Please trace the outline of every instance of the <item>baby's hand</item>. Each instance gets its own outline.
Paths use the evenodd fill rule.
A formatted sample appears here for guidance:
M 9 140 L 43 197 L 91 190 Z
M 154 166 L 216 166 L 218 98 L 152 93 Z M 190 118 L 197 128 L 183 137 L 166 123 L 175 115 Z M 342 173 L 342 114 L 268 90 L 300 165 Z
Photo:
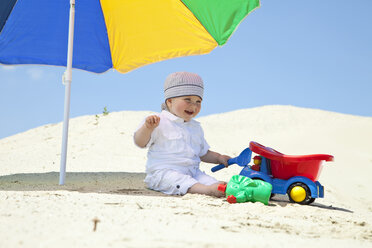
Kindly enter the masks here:
M 160 117 L 156 115 L 150 115 L 152 116 L 148 116 L 145 121 L 145 126 L 149 129 L 154 129 L 158 126 L 160 121 Z
M 227 166 L 228 168 L 228 162 L 227 162 L 230 158 L 231 160 L 231 157 L 227 155 L 222 155 L 220 154 L 218 158 L 218 160 L 220 164 L 224 164 L 226 168 Z

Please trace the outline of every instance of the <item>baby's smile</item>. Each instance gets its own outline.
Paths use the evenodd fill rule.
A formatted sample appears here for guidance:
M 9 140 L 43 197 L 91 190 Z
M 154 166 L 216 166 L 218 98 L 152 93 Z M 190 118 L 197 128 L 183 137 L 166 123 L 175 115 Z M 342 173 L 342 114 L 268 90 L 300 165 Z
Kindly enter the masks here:
M 184 112 L 189 115 L 193 115 L 194 113 L 194 111 L 190 111 L 186 110 Z

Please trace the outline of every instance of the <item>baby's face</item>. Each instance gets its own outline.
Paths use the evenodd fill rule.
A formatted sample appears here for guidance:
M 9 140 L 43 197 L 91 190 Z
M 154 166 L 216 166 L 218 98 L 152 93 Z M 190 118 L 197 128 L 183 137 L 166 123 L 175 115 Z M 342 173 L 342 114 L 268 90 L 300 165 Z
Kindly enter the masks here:
M 193 118 L 200 112 L 202 99 L 198 96 L 181 96 L 183 97 L 178 97 L 172 98 L 167 100 L 168 106 L 169 109 L 171 113 L 181 118 L 185 121 L 189 121 Z

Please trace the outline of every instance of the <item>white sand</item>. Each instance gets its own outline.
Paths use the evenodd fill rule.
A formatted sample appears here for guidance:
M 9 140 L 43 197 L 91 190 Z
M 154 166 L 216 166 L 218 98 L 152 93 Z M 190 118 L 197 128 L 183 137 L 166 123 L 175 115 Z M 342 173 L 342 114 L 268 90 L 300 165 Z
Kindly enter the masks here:
M 289 203 L 286 196 L 277 196 L 266 206 L 260 203 L 229 204 L 223 199 L 200 195 L 186 195 L 182 197 L 167 196 L 146 189 L 143 183 L 147 150 L 138 149 L 132 142 L 132 133 L 139 123 L 149 112 L 119 112 L 100 117 L 84 116 L 70 120 L 70 129 L 66 185 L 58 186 L 58 177 L 62 128 L 61 123 L 43 126 L 0 140 L 0 247 L 251 247 L 372 247 L 372 184 L 370 179 L 372 174 L 372 118 L 355 116 L 289 106 L 267 106 L 198 118 L 202 124 L 207 139 L 213 150 L 236 156 L 254 140 L 288 155 L 324 153 L 334 155 L 336 161 L 325 163 L 319 181 L 325 186 L 325 197 L 308 206 Z M 234 174 L 239 174 L 241 167 L 235 165 L 214 174 L 218 179 L 227 180 Z M 202 164 L 202 168 L 209 172 L 212 165 Z M 94 219 L 99 220 L 94 232 Z

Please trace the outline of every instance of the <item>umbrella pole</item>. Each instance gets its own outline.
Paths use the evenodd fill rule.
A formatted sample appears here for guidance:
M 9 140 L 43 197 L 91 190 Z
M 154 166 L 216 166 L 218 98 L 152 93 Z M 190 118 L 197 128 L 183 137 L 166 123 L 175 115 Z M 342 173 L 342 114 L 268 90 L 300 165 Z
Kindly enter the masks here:
M 75 0 L 70 0 L 70 6 L 69 25 L 68 48 L 67 61 L 67 65 L 66 70 L 63 76 L 63 83 L 65 86 L 65 91 L 64 114 L 63 131 L 62 138 L 61 159 L 60 170 L 59 185 L 64 185 L 65 181 L 66 169 L 67 147 L 68 139 L 69 114 L 70 110 L 70 95 L 71 91 L 72 71 L 73 44 L 74 30 L 75 4 Z

